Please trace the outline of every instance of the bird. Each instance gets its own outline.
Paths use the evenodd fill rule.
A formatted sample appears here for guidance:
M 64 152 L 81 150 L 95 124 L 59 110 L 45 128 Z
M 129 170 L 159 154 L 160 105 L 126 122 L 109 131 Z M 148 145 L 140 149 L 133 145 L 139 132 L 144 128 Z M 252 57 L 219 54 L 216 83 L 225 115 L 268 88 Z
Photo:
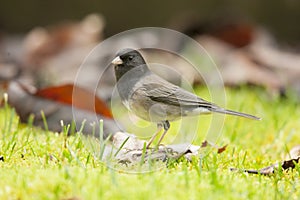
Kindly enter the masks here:
M 227 114 L 258 120 L 261 118 L 248 114 L 226 109 L 203 99 L 196 95 L 182 88 L 167 81 L 150 70 L 145 60 L 139 51 L 129 48 L 119 50 L 114 58 L 111 62 L 113 64 L 116 80 L 116 86 L 121 100 L 125 107 L 139 117 L 147 121 L 154 122 L 157 124 L 157 130 L 148 142 L 146 148 L 149 149 L 151 144 L 162 129 L 164 130 L 155 147 L 159 146 L 170 127 L 170 121 L 174 121 L 186 116 L 194 116 L 202 114 L 217 113 Z

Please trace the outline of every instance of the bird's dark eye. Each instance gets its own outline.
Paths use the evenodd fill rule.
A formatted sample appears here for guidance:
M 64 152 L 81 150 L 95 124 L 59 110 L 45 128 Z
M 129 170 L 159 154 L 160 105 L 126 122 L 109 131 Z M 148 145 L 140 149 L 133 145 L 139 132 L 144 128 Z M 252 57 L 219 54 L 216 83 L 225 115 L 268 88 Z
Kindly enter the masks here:
M 133 60 L 133 56 L 130 56 L 129 55 L 128 60 L 132 61 L 130 60 Z

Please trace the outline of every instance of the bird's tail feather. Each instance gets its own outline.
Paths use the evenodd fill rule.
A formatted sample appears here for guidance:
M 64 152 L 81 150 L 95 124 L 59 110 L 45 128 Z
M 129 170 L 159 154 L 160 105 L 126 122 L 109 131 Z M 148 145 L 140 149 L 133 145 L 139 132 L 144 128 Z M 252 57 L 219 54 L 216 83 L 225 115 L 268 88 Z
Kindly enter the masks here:
M 213 112 L 215 112 L 225 114 L 233 115 L 247 118 L 256 120 L 260 120 L 262 119 L 253 115 L 248 114 L 234 111 L 230 110 L 228 110 L 220 108 L 215 108 L 210 110 Z

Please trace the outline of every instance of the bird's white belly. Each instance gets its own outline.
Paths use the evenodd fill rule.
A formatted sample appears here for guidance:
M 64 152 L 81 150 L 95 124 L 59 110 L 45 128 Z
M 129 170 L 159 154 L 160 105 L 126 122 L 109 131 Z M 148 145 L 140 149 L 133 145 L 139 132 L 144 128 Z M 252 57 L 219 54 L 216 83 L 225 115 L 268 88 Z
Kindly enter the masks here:
M 184 111 L 185 115 L 187 116 L 192 115 L 207 114 L 211 113 L 211 111 L 206 108 L 202 107 L 200 107 L 190 110 L 188 110 Z

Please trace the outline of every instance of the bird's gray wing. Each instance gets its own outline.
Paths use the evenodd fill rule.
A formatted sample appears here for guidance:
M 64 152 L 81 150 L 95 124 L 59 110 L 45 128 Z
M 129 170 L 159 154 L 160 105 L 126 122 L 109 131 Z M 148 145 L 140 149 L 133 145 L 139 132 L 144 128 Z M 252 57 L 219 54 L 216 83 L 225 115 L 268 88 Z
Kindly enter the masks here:
M 147 97 L 156 102 L 174 106 L 187 107 L 191 108 L 204 107 L 206 108 L 219 107 L 214 104 L 207 101 L 199 97 L 194 94 L 183 89 L 166 81 L 159 79 L 154 79 L 158 82 L 151 82 L 153 81 L 147 82 L 146 80 L 142 86 L 145 92 L 144 94 L 148 96 Z
M 200 107 L 209 110 L 210 112 L 214 112 L 226 114 L 239 116 L 252 119 L 259 120 L 260 120 L 260 118 L 249 114 L 238 112 L 232 110 L 228 110 L 220 107 L 215 104 L 209 102 L 187 91 L 186 91 L 179 87 L 171 84 L 167 84 L 163 85 L 155 83 L 153 83 L 145 85 L 145 89 L 148 88 L 147 94 L 148 98 L 149 98 L 159 103 L 163 103 L 168 105 L 172 105 L 182 107 L 188 108 L 192 110 Z

